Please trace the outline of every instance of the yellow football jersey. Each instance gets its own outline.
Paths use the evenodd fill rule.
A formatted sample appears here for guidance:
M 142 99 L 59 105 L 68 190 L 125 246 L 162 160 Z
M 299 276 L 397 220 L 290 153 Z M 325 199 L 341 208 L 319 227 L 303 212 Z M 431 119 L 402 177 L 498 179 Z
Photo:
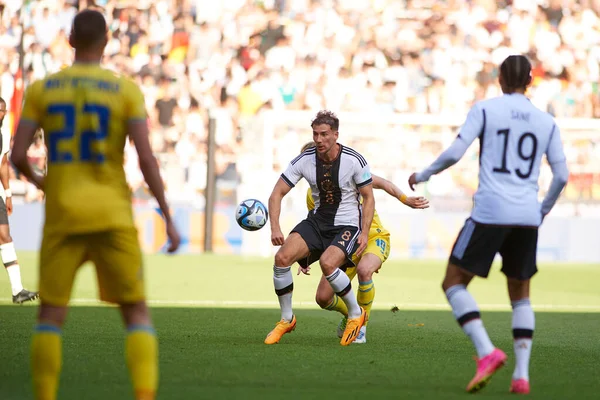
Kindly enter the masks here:
M 389 233 L 383 226 L 376 210 L 375 210 L 369 233 L 369 238 L 379 235 L 389 235 Z M 307 191 L 306 199 L 307 207 L 309 211 L 314 209 L 315 205 L 310 187 Z M 362 204 L 362 198 L 361 201 Z
M 128 121 L 146 121 L 145 103 L 141 91 L 133 81 L 93 64 L 75 64 L 28 86 L 21 118 L 37 124 L 43 129 L 48 152 L 45 186 L 46 199 L 45 232 L 70 234 L 95 232 L 134 226 L 130 191 L 123 168 L 125 146 Z

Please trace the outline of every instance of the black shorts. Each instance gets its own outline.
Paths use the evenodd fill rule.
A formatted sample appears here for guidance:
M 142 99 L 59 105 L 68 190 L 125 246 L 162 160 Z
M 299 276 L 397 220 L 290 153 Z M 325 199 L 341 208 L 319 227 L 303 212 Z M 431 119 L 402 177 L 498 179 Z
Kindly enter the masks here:
M 1 196 L 0 199 L 0 225 L 8 225 L 8 217 L 6 205 L 4 200 Z
M 469 218 L 461 230 L 453 247 L 449 261 L 454 264 L 480 277 L 487 277 L 496 254 L 500 253 L 502 260 L 502 271 L 507 277 L 522 280 L 529 280 L 537 271 L 537 249 L 538 227 L 524 227 L 504 226 L 480 224 Z
M 354 265 L 352 262 L 352 256 L 358 247 L 357 241 L 360 231 L 358 227 L 352 226 L 348 226 L 326 227 L 316 219 L 312 213 L 309 213 L 308 217 L 297 225 L 291 232 L 296 232 L 301 236 L 308 246 L 310 253 L 308 257 L 297 261 L 300 266 L 305 267 L 317 261 L 329 246 L 334 246 L 340 248 L 345 254 L 347 261 L 340 268 L 344 270 L 350 265 Z

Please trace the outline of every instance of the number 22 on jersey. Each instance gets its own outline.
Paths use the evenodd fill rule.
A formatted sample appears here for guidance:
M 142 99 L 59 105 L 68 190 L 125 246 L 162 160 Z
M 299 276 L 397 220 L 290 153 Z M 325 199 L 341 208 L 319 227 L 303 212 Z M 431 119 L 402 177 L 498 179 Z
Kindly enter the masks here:
M 89 163 L 104 163 L 105 155 L 100 144 L 105 141 L 108 135 L 108 126 L 110 118 L 110 109 L 104 105 L 92 103 L 84 103 L 80 110 L 72 103 L 57 103 L 47 106 L 47 116 L 63 117 L 63 128 L 47 132 L 48 140 L 48 157 L 49 163 L 71 163 L 75 161 Z M 79 152 L 77 160 L 72 152 L 61 149 L 61 144 L 71 142 L 79 138 Z M 93 120 L 97 120 L 96 125 Z

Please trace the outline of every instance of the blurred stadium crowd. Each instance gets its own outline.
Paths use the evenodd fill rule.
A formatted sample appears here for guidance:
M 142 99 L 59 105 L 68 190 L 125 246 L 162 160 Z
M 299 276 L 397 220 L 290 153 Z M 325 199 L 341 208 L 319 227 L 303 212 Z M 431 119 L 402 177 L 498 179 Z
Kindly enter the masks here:
M 186 200 L 201 198 L 206 182 L 206 145 L 210 108 L 218 111 L 216 130 L 218 182 L 224 187 L 234 187 L 244 179 L 244 169 L 236 165 L 253 147 L 264 130 L 265 118 L 269 111 L 333 109 L 339 111 L 370 113 L 378 120 L 398 112 L 465 116 L 472 102 L 499 94 L 496 66 L 510 53 L 526 53 L 534 63 L 533 84 L 528 94 L 534 104 L 560 118 L 600 118 L 600 0 L 450 0 L 446 1 L 426 0 L 135 0 L 54 0 L 50 1 L 0 0 L 0 94 L 10 105 L 19 63 L 19 46 L 23 29 L 24 85 L 70 64 L 72 54 L 68 41 L 69 25 L 78 7 L 101 6 L 109 20 L 110 40 L 106 50 L 105 66 L 134 77 L 140 84 L 146 97 L 153 149 L 158 153 L 170 197 Z M 397 171 L 408 172 L 432 160 L 448 137 L 419 140 L 424 127 L 385 127 L 366 140 L 339 139 L 362 150 L 368 158 L 403 160 L 400 166 L 388 161 L 377 165 L 379 175 L 406 180 Z M 562 132 L 572 173 L 566 200 L 600 201 L 600 135 L 570 136 L 570 132 Z M 476 187 L 476 174 L 468 167 L 459 174 L 449 174 L 430 189 L 432 195 L 459 195 L 468 198 Z M 147 197 L 133 152 L 128 147 L 126 171 L 137 199 Z M 13 193 L 22 194 L 27 201 L 38 201 L 42 196 L 16 175 L 12 184 Z M 402 149 L 390 148 L 388 139 L 397 134 L 413 135 L 405 158 Z M 29 152 L 33 162 L 42 170 L 45 164 L 43 143 L 40 138 Z M 285 145 L 290 127 L 278 125 L 273 150 Z M 305 130 L 296 131 L 293 152 L 310 137 L 307 120 Z M 278 157 L 272 168 L 284 168 Z

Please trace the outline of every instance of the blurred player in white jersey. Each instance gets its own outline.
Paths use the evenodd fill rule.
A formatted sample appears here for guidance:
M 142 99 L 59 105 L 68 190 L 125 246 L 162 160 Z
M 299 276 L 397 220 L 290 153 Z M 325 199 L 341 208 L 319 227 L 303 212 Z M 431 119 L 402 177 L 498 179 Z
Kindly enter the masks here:
M 8 216 L 12 214 L 12 194 L 9 185 L 9 167 L 8 155 L 10 148 L 10 134 L 3 134 L 0 131 L 0 179 L 4 192 L 4 196 L 0 197 L 0 254 L 3 263 L 8 274 L 12 292 L 12 299 L 13 303 L 20 304 L 24 302 L 33 300 L 38 297 L 38 293 L 29 291 L 23 288 L 19 266 L 15 249 L 10 233 Z M 5 100 L 0 97 L 0 128 L 7 112 L 7 106 Z
M 535 321 L 529 298 L 530 280 L 537 271 L 536 261 L 538 228 L 555 203 L 568 180 L 568 170 L 558 127 L 551 116 L 533 106 L 524 94 L 531 81 L 531 64 L 525 56 L 511 55 L 501 64 L 499 82 L 504 95 L 475 104 L 470 111 L 457 139 L 434 163 L 422 172 L 410 175 L 409 184 L 412 189 L 416 183 L 425 182 L 431 177 L 458 162 L 475 139 L 479 138 L 480 149 L 479 160 L 479 187 L 474 196 L 474 206 L 453 247 L 442 286 L 458 322 L 472 341 L 478 354 L 476 375 L 467 386 L 467 391 L 476 392 L 485 386 L 496 371 L 503 366 L 507 358 L 504 352 L 493 345 L 483 325 L 477 304 L 466 288 L 474 276 L 487 277 L 496 253 L 502 255 L 502 272 L 506 275 L 509 295 L 513 311 L 512 326 L 516 364 L 510 388 L 511 393 L 529 394 L 529 364 Z M 553 180 L 541 206 L 538 200 L 538 180 L 543 154 L 552 168 Z

